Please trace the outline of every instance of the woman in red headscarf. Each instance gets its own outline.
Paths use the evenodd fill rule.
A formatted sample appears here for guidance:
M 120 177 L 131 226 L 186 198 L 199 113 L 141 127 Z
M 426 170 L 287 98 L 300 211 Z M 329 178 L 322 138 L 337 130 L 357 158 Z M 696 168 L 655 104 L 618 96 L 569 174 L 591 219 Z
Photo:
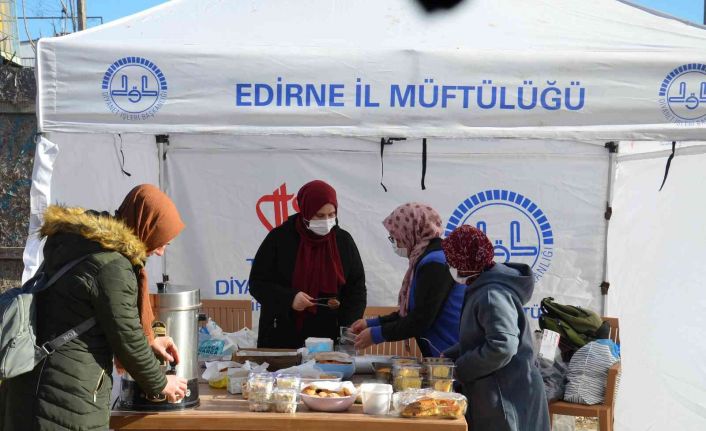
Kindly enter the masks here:
M 456 377 L 461 383 L 469 402 L 466 418 L 470 429 L 477 431 L 550 431 L 547 403 L 542 377 L 533 360 L 532 332 L 522 307 L 531 299 L 534 287 L 534 279 L 530 267 L 524 264 L 509 263 L 497 264 L 493 262 L 494 248 L 491 242 L 483 232 L 471 226 L 463 225 L 452 232 L 442 243 L 451 274 L 457 282 L 467 285 L 460 326 L 459 343 L 445 351 L 444 355 L 456 361 Z
M 304 345 L 304 340 L 309 337 L 338 338 L 340 326 L 348 326 L 363 315 L 366 305 L 366 291 L 363 265 L 356 245 L 350 234 L 338 226 L 338 205 L 336 191 L 328 184 L 320 180 L 314 180 L 304 185 L 298 192 L 297 201 L 300 211 L 270 232 L 259 247 L 253 263 L 249 279 L 250 293 L 261 305 L 258 335 L 258 347 L 283 348 L 297 348 Z

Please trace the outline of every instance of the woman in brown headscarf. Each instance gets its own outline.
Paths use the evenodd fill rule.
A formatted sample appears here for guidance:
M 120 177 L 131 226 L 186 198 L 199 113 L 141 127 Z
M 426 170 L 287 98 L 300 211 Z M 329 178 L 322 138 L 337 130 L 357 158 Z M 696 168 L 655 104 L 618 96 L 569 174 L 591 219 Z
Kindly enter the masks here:
M 45 238 L 43 270 L 49 278 L 68 264 L 79 261 L 47 289 L 35 295 L 37 322 L 37 344 L 41 345 L 94 317 L 96 322 L 92 327 L 45 358 L 31 371 L 8 380 L 0 386 L 0 431 L 20 430 L 79 430 L 108 428 L 112 382 L 110 377 L 115 357 L 148 397 L 165 397 L 170 403 L 184 399 L 187 380 L 161 371 L 157 356 L 178 362 L 178 352 L 170 339 L 150 343 L 152 314 L 149 300 L 144 263 L 150 254 L 162 255 L 165 246 L 185 227 L 170 199 L 154 186 L 144 185 L 135 188 L 128 195 L 115 216 L 79 208 L 50 206 L 45 213 L 41 234 Z
M 123 220 L 128 227 L 132 228 L 135 234 L 146 247 L 148 256 L 153 255 L 162 256 L 169 242 L 177 236 L 185 227 L 175 206 L 171 199 L 154 185 L 145 184 L 133 188 L 124 199 L 122 204 L 116 212 L 116 217 Z M 171 362 L 178 362 L 178 351 L 171 337 L 160 337 L 155 339 L 151 326 L 154 317 L 149 298 L 149 290 L 146 270 L 143 265 L 138 274 L 138 308 L 141 325 L 150 345 L 157 355 Z

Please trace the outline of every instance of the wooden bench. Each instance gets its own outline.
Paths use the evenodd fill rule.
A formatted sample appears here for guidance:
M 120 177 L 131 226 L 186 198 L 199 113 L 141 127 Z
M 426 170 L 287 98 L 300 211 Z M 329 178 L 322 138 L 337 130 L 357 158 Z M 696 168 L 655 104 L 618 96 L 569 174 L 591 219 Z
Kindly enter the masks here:
M 246 327 L 252 330 L 252 302 L 249 300 L 223 300 L 203 299 L 202 302 L 201 312 L 212 318 L 224 331 L 229 333 L 238 331 Z M 150 294 L 150 300 L 156 317 L 158 314 L 157 310 L 158 308 L 158 296 L 154 294 Z
M 621 362 L 616 362 L 608 371 L 606 386 L 605 399 L 603 404 L 591 405 L 576 404 L 563 401 L 554 401 L 549 403 L 550 420 L 553 422 L 553 414 L 572 416 L 597 417 L 599 422 L 599 431 L 613 431 L 614 409 L 618 378 L 621 370 Z M 611 330 L 609 338 L 618 344 L 620 343 L 619 332 L 619 322 L 618 318 L 604 317 L 603 321 L 610 321 Z
M 225 332 L 235 332 L 246 327 L 252 329 L 252 320 L 251 301 L 247 300 L 223 300 L 203 299 L 202 302 L 201 312 L 212 318 Z M 372 355 L 381 355 L 412 356 L 421 358 L 422 354 L 418 347 L 415 338 L 410 338 L 410 351 L 406 350 L 405 341 L 387 342 L 371 346 L 364 351 L 365 354 Z M 392 313 L 398 309 L 394 307 L 371 306 L 366 308 L 364 315 L 365 318 L 371 318 Z M 157 295 L 151 293 L 150 298 L 156 317 L 157 313 Z
M 411 356 L 421 358 L 422 354 L 414 338 L 409 339 L 410 351 L 406 350 L 405 341 L 390 342 L 386 342 L 368 347 L 364 352 L 367 355 L 384 355 L 407 356 Z M 370 306 L 365 309 L 364 318 L 372 318 L 389 314 L 395 311 L 397 311 L 398 307 Z

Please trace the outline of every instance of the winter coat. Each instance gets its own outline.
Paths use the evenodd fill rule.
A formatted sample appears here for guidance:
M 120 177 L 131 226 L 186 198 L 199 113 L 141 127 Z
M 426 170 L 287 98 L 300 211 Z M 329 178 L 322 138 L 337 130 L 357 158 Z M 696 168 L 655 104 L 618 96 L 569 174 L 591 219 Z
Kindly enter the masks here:
M 437 238 L 431 241 L 416 265 L 410 293 L 409 311 L 405 317 L 401 317 L 398 312 L 372 319 L 367 319 L 367 324 L 371 329 L 373 341 L 377 344 L 386 341 L 399 341 L 414 337 L 424 357 L 437 357 L 445 350 L 458 342 L 459 326 L 464 294 L 466 286 L 456 284 L 450 274 L 441 246 L 441 239 Z
M 532 271 L 527 265 L 509 263 L 495 265 L 480 275 L 467 289 L 461 321 L 459 344 L 444 354 L 455 359 L 457 378 L 462 384 L 464 393 L 469 401 L 467 416 L 469 429 L 476 431 L 550 431 L 550 426 L 547 402 L 541 375 L 533 360 L 532 333 L 522 306 L 530 300 L 534 287 Z
M 86 255 L 90 255 L 37 297 L 37 344 L 48 341 L 92 317 L 97 318 L 97 325 L 60 348 L 29 372 L 4 382 L 0 387 L 0 431 L 49 430 L 86 430 L 107 429 L 109 423 L 113 360 L 115 355 L 147 394 L 156 395 L 163 390 L 167 382 L 142 330 L 137 309 L 137 282 L 136 273 L 146 260 L 145 247 L 127 226 L 105 213 L 86 212 L 79 208 L 48 207 L 41 232 L 47 239 L 44 249 L 44 268 L 50 276 L 68 262 Z
M 295 214 L 284 223 L 270 232 L 259 247 L 253 262 L 249 279 L 250 294 L 262 305 L 259 323 L 258 347 L 279 348 L 298 348 L 304 346 L 304 340 L 309 337 L 318 337 L 338 339 L 340 334 L 340 326 L 349 326 L 363 315 L 366 305 L 366 293 L 364 269 L 356 244 L 349 233 L 337 226 L 333 228 L 337 244 L 346 283 L 339 287 L 338 297 L 341 306 L 336 310 L 332 310 L 327 307 L 317 307 L 316 314 L 309 314 L 304 320 L 302 331 L 297 331 L 295 313 L 291 306 L 297 291 L 292 288 L 292 279 L 300 240 L 300 236 L 295 227 L 296 218 L 300 215 Z

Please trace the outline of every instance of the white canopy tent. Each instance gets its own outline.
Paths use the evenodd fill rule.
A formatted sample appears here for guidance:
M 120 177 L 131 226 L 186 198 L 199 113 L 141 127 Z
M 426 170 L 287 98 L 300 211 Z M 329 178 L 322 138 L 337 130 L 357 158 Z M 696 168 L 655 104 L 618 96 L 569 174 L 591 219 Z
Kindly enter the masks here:
M 485 229 L 496 245 L 496 259 L 527 262 L 535 271 L 538 288 L 526 314 L 536 321 L 538 301 L 545 296 L 602 310 L 601 282 L 611 282 L 607 314 L 620 316 L 625 367 L 615 425 L 620 430 L 670 429 L 675 422 L 684 430 L 703 429 L 706 422 L 706 391 L 693 385 L 706 377 L 699 360 L 706 352 L 706 342 L 686 343 L 684 337 L 701 328 L 704 296 L 698 294 L 695 268 L 701 255 L 694 239 L 706 237 L 698 217 L 704 204 L 685 195 L 694 188 L 678 186 L 703 177 L 701 145 L 679 148 L 666 188 L 658 194 L 666 156 L 617 155 L 608 141 L 693 141 L 704 138 L 706 111 L 706 30 L 617 1 L 469 0 L 452 12 L 427 17 L 408 1 L 176 1 L 118 21 L 69 36 L 40 40 L 38 50 L 38 117 L 41 133 L 33 172 L 31 232 L 39 226 L 44 208 L 54 202 L 113 210 L 132 185 L 157 182 L 172 196 L 188 224 L 163 261 L 149 263 L 153 281 L 164 271 L 174 282 L 199 287 L 204 298 L 249 298 L 247 282 L 250 262 L 266 232 L 296 210 L 293 199 L 299 186 L 316 177 L 331 182 L 340 194 L 339 223 L 355 237 L 366 267 L 369 305 L 393 305 L 406 263 L 393 255 L 380 222 L 396 205 L 411 200 L 427 201 L 439 211 L 450 229 L 467 222 Z M 42 244 L 31 234 L 25 252 L 26 276 L 39 264 Z M 673 308 L 664 314 L 645 305 L 673 303 Z M 679 228 L 679 248 L 673 245 L 670 228 Z M 679 251 L 680 268 L 667 259 Z M 676 312 L 683 327 L 672 333 Z M 614 208 L 609 230 L 605 207 Z

